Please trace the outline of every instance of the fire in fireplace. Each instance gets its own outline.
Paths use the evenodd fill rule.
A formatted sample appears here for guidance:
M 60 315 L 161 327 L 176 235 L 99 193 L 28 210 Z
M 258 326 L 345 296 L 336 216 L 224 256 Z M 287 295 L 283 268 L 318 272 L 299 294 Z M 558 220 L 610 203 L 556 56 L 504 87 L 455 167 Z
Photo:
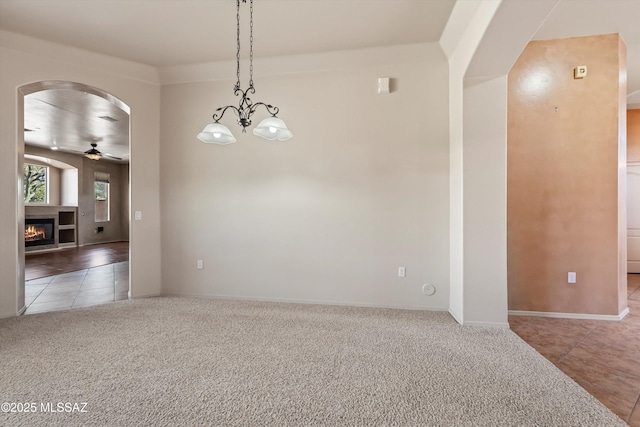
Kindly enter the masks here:
M 54 235 L 53 231 L 54 227 L 54 219 L 52 218 L 39 219 L 33 218 L 29 218 L 25 220 L 25 246 L 51 245 L 55 243 Z
M 38 225 L 30 225 L 25 228 L 25 241 L 30 242 L 41 240 L 45 239 L 46 230 L 45 227 Z

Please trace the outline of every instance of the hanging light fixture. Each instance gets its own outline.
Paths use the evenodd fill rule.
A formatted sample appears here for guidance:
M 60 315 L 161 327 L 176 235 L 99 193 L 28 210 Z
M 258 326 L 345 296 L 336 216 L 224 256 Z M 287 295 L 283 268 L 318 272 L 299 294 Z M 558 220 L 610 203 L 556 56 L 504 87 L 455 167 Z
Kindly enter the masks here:
M 97 150 L 97 144 L 95 143 L 91 143 L 92 148 L 84 153 L 85 157 L 86 157 L 92 160 L 99 160 L 103 157 L 101 152 Z
M 255 94 L 253 79 L 253 0 L 250 0 L 250 49 L 249 86 L 246 90 L 242 90 L 240 84 L 240 0 L 236 0 L 237 6 L 237 52 L 236 56 L 237 66 L 237 81 L 234 87 L 234 95 L 241 97 L 238 107 L 231 105 L 218 108 L 213 115 L 214 122 L 207 125 L 197 137 L 202 142 L 224 145 L 236 142 L 235 138 L 229 129 L 219 122 L 227 110 L 231 109 L 236 114 L 238 123 L 242 128 L 242 133 L 246 132 L 246 128 L 252 124 L 251 118 L 259 106 L 263 106 L 271 116 L 261 121 L 259 125 L 254 128 L 253 133 L 268 140 L 277 140 L 282 141 L 290 139 L 293 135 L 282 120 L 276 116 L 280 108 L 261 102 L 252 103 L 249 94 Z M 248 0 L 242 0 L 244 4 Z

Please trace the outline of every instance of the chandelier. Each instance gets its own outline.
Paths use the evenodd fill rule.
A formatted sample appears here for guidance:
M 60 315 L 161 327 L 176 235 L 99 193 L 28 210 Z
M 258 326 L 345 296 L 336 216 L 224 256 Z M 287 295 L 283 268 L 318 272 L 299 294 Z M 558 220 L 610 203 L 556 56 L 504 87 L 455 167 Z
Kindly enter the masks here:
M 224 145 L 237 142 L 229 128 L 219 122 L 227 110 L 232 110 L 237 117 L 237 122 L 242 128 L 242 133 L 246 132 L 246 128 L 252 124 L 251 118 L 258 108 L 262 105 L 271 116 L 263 120 L 253 130 L 254 134 L 268 140 L 277 140 L 282 141 L 290 139 L 293 135 L 282 120 L 276 116 L 280 108 L 261 102 L 252 102 L 249 95 L 256 94 L 253 79 L 253 0 L 250 0 L 250 26 L 249 85 L 246 90 L 241 90 L 240 79 L 240 0 L 236 0 L 237 6 L 237 51 L 236 55 L 237 69 L 237 81 L 234 87 L 234 96 L 241 96 L 239 106 L 229 105 L 217 109 L 213 115 L 213 123 L 208 124 L 197 137 L 202 142 Z M 248 0 L 242 0 L 244 4 Z

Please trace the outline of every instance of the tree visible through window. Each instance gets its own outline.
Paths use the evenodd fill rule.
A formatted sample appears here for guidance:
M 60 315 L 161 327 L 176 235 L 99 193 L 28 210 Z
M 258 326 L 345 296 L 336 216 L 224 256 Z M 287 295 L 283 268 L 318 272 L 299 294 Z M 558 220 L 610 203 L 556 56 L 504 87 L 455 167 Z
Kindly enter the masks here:
M 23 171 L 24 175 L 23 189 L 24 191 L 24 203 L 47 203 L 47 177 L 48 167 L 25 163 Z

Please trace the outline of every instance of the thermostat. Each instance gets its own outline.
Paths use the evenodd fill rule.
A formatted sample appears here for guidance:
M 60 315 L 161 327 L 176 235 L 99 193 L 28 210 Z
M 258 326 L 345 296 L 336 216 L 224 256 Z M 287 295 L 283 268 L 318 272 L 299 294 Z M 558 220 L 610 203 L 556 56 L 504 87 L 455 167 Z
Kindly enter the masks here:
M 587 66 L 583 65 L 582 66 L 578 66 L 574 68 L 574 79 L 580 79 L 586 77 L 587 73 Z

